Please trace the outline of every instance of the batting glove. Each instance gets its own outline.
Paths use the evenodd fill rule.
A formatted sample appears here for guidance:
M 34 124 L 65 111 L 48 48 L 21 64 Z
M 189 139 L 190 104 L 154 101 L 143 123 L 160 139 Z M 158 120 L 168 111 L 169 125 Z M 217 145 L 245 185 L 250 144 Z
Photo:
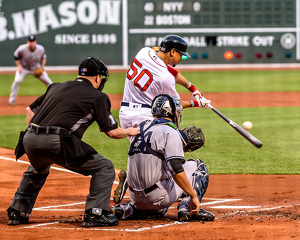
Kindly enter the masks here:
M 212 103 L 211 102 L 211 100 L 208 100 L 203 97 L 201 97 L 200 100 L 190 100 L 191 103 L 191 107 L 195 107 L 208 108 L 208 104 Z
M 195 100 L 200 100 L 203 95 L 195 86 L 191 84 L 190 88 L 189 86 L 188 89 L 191 93 L 192 94 L 192 98 Z

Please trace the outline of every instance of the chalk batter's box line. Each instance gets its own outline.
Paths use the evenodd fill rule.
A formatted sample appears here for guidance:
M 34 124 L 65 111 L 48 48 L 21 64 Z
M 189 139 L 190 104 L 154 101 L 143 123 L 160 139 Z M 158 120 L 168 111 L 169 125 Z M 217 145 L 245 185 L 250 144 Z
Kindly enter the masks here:
M 71 230 L 78 229 L 83 230 L 104 231 L 133 232 L 137 232 L 170 226 L 180 224 L 186 224 L 189 222 L 177 222 L 161 225 L 157 225 L 150 227 L 141 228 L 135 229 L 116 229 L 108 228 L 110 229 L 100 228 L 92 228 L 87 229 L 81 228 L 68 228 L 46 227 L 43 226 L 58 224 L 58 223 L 62 223 L 65 221 L 58 221 L 56 222 L 52 222 L 21 227 L 19 228 L 32 228 L 55 229 L 60 229 Z M 226 215 L 226 216 L 231 215 L 235 215 L 239 214 L 243 212 L 247 213 L 252 212 L 272 210 L 297 206 L 300 204 L 296 204 L 294 205 L 282 206 L 263 208 L 259 206 L 211 206 L 211 208 L 232 208 L 230 209 L 237 208 L 241 209 L 252 208 L 260 208 L 251 211 L 244 211 L 239 210 L 235 212 Z M 32 210 L 41 211 L 84 211 L 81 209 L 61 209 L 56 207 L 71 206 L 85 204 L 85 202 L 80 202 L 78 203 L 74 203 L 62 205 L 35 208 Z M 243 200 L 241 199 L 229 199 L 207 198 L 203 198 L 207 200 L 213 200 L 210 202 L 206 202 L 200 205 L 210 205 L 217 204 L 225 202 Z M 52 166 L 51 169 L 75 174 L 79 174 L 66 169 Z M 4 160 L 17 161 L 14 159 L 1 156 L 0 155 L 0 159 Z M 27 161 L 19 160 L 16 162 L 26 164 L 31 164 Z M 114 180 L 114 184 L 118 184 L 118 182 Z
M 212 205 L 227 202 L 234 201 L 238 201 L 242 199 L 225 199 L 209 198 L 205 198 L 203 199 L 212 200 L 212 202 L 208 202 L 202 203 L 203 206 L 208 205 Z M 80 209 L 58 209 L 56 210 L 56 207 L 44 207 L 40 208 L 34 208 L 34 210 L 41 211 L 48 209 L 47 210 L 47 211 L 83 211 Z M 226 206 L 222 205 L 224 206 L 213 206 L 210 208 L 229 209 L 239 209 L 252 208 L 256 208 L 259 206 Z M 79 174 L 66 169 L 52 166 L 51 169 L 70 173 L 75 174 Z M 12 161 L 15 161 L 15 159 L 6 157 L 0 156 L 0 159 Z M 16 162 L 29 165 L 30 163 L 27 161 L 19 160 Z M 64 205 L 65 206 L 77 205 L 78 203 L 75 203 L 76 204 Z M 114 180 L 114 184 L 118 184 L 118 182 Z M 130 198 L 127 196 L 123 197 L 126 198 Z M 174 208 L 176 207 L 170 207 L 170 209 Z M 83 204 L 85 203 L 80 203 L 78 204 Z
M 165 227 L 169 227 L 174 225 L 183 224 L 187 224 L 190 222 L 180 222 L 176 221 L 172 223 L 165 224 L 148 227 L 133 229 L 123 229 L 103 228 L 88 228 L 90 229 L 82 228 L 68 228 L 50 227 L 46 227 L 44 226 L 52 225 L 60 223 L 64 223 L 64 221 L 59 221 L 55 222 L 52 222 L 27 226 L 21 227 L 19 228 L 38 228 L 47 229 L 72 230 L 76 230 L 97 231 L 105 231 L 126 232 L 140 232 L 148 230 L 156 229 Z M 285 208 L 299 206 L 300 204 L 294 204 L 296 205 L 279 206 L 275 207 L 271 207 L 259 209 L 248 211 L 237 211 L 233 213 L 226 214 L 226 216 L 218 218 L 215 219 L 218 219 L 223 218 L 230 215 L 237 215 L 242 212 L 248 213 L 253 212 L 263 211 L 279 209 L 280 208 Z
M 20 160 L 16 161 L 16 159 L 4 157 L 2 156 L 0 156 L 0 159 L 5 160 L 13 161 L 19 163 L 30 165 L 31 164 L 27 161 Z M 51 166 L 50 169 L 58 170 L 59 171 L 66 172 L 74 174 L 81 175 L 81 174 L 74 172 L 64 168 L 57 167 Z M 118 184 L 120 182 L 114 181 L 114 184 Z
M 43 207 L 33 208 L 33 210 L 38 211 L 83 211 L 83 209 L 62 209 L 59 207 L 66 207 L 70 206 L 81 205 L 85 204 L 85 202 L 77 202 L 79 203 L 62 204 L 64 205 L 49 206 Z M 235 201 L 242 200 L 240 199 L 220 199 L 220 200 L 209 202 L 202 203 L 201 205 L 208 205 L 219 204 L 219 203 Z M 205 200 L 212 199 L 210 198 L 202 198 Z M 170 209 L 174 208 L 176 207 L 170 207 Z M 128 196 L 127 198 L 129 198 Z M 215 199 L 214 197 L 213 199 Z

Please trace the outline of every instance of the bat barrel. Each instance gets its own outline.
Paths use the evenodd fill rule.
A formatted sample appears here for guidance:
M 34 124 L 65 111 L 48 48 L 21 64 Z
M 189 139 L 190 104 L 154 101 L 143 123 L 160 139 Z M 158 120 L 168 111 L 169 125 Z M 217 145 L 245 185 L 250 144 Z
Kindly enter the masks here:
M 262 142 L 260 141 L 250 133 L 234 122 L 219 111 L 209 104 L 208 103 L 208 107 L 218 115 L 222 118 L 232 127 L 247 140 L 251 143 L 256 147 L 259 148 L 262 146 Z

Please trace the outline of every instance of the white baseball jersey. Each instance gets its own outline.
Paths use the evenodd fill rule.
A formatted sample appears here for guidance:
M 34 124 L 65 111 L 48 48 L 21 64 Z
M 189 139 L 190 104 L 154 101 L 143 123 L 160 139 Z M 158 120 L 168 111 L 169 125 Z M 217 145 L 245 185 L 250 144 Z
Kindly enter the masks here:
M 141 49 L 134 59 L 127 73 L 125 84 L 123 97 L 123 101 L 141 104 L 146 104 L 150 106 L 152 101 L 154 97 L 160 94 L 168 94 L 173 96 L 179 98 L 178 94 L 175 87 L 175 79 L 173 75 L 169 72 L 167 66 L 162 59 L 157 56 L 156 51 L 148 47 L 146 47 Z
M 175 85 L 175 78 L 169 71 L 167 66 L 162 59 L 157 56 L 156 51 L 148 47 L 146 47 L 141 49 L 134 59 L 127 73 L 125 83 L 123 98 L 123 102 L 129 103 L 129 107 L 125 106 L 121 106 L 119 114 L 120 124 L 122 128 L 137 127 L 143 120 L 152 120 L 153 118 L 150 107 L 153 99 L 160 94 L 169 94 L 179 99 L 179 95 L 176 90 Z M 142 104 L 147 105 L 149 108 L 142 107 Z
M 40 67 L 40 64 L 41 60 L 46 58 L 46 56 L 44 48 L 42 45 L 36 44 L 36 47 L 34 51 L 30 51 L 28 47 L 28 44 L 23 44 L 18 47 L 14 53 L 14 57 L 19 59 L 22 67 L 28 70 L 32 70 Z

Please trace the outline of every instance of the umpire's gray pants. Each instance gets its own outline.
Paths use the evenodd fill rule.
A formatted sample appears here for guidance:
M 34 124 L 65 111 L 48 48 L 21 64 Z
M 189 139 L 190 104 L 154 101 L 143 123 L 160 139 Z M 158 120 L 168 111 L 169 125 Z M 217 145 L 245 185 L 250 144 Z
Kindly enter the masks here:
M 92 159 L 72 165 L 65 165 L 65 161 L 61 157 L 61 144 L 59 135 L 55 134 L 37 134 L 33 132 L 26 132 L 23 141 L 24 147 L 31 164 L 24 173 L 18 188 L 10 205 L 11 207 L 21 212 L 30 214 L 32 210 L 39 192 L 43 186 L 49 173 L 49 168 L 54 163 L 75 172 L 86 176 L 91 175 L 91 179 L 89 193 L 87 197 L 85 209 L 98 208 L 109 211 L 110 194 L 115 177 L 114 167 L 111 161 L 99 154 L 95 154 Z M 81 187 L 79 186 L 74 186 L 74 188 Z

